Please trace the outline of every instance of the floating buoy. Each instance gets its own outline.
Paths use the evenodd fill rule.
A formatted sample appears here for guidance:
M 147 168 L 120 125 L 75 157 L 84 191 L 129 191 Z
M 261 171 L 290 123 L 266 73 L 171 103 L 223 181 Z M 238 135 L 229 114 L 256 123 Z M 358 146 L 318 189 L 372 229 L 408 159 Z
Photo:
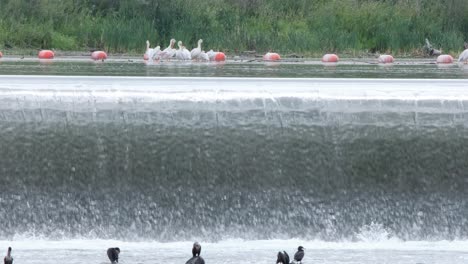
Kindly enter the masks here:
M 394 61 L 394 60 L 393 56 L 389 55 L 380 55 L 378 59 L 378 62 L 381 63 L 393 63 Z
M 226 57 L 224 53 L 222 52 L 217 52 L 214 58 L 215 61 L 225 61 Z
M 270 52 L 266 53 L 263 57 L 263 60 L 268 61 L 276 61 L 281 59 L 280 55 L 277 53 L 271 53 Z
M 325 54 L 322 58 L 322 62 L 337 62 L 339 61 L 339 57 L 335 54 Z
M 41 50 L 38 55 L 39 58 L 42 59 L 53 59 L 54 57 L 54 52 L 50 50 Z
M 437 63 L 445 64 L 449 64 L 454 62 L 452 61 L 454 60 L 452 56 L 450 55 L 444 54 L 446 55 L 439 55 L 437 58 Z
M 103 60 L 107 59 L 107 56 L 106 52 L 102 51 L 94 51 L 93 53 L 92 51 L 91 58 L 94 60 Z

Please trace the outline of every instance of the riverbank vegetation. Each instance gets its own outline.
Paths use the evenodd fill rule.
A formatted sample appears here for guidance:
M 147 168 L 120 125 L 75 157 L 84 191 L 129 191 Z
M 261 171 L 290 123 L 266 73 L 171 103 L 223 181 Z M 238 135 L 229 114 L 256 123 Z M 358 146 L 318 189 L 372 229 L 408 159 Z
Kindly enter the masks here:
M 400 53 L 422 50 L 425 38 L 429 38 L 434 46 L 445 51 L 457 52 L 462 50 L 464 41 L 468 39 L 468 6 L 464 0 L 256 0 L 45 0 L 0 0 L 0 49 L 35 49 L 82 50 L 101 49 L 111 52 L 143 52 L 147 38 L 153 45 L 167 46 L 171 38 L 184 41 L 188 47 L 194 47 L 198 38 L 203 38 L 205 46 L 209 49 L 232 51 L 254 50 L 261 52 L 272 50 L 287 53 L 340 52 L 349 51 L 386 52 Z

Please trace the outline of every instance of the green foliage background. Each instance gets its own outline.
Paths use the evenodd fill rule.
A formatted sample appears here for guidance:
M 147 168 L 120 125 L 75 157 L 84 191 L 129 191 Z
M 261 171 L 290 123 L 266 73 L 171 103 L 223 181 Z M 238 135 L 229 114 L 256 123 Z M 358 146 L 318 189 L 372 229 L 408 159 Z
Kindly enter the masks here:
M 167 46 L 171 38 L 184 41 L 188 47 L 194 47 L 198 38 L 204 38 L 204 47 L 229 51 L 246 50 L 312 53 L 317 52 L 363 51 L 398 52 L 414 51 L 421 48 L 427 36 L 436 47 L 441 47 L 445 51 L 458 51 L 462 49 L 464 40 L 468 40 L 468 0 L 462 0 L 195 0 L 0 0 L 0 49 L 4 47 L 31 49 L 48 48 L 62 50 L 78 50 L 103 49 L 109 52 L 142 52 L 145 48 L 145 42 L 148 38 L 153 45 Z

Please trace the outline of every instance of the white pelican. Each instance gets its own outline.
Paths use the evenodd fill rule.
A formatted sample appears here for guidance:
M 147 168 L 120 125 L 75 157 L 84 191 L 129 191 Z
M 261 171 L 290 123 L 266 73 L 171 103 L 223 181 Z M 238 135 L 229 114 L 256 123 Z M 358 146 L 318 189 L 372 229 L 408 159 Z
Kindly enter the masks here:
M 182 47 L 182 41 L 178 41 L 177 46 L 178 44 L 179 49 L 177 49 L 175 54 L 176 58 L 176 59 L 180 60 L 184 60 L 183 52 Z
M 155 60 L 159 60 L 160 58 L 161 53 L 160 46 L 158 46 L 154 48 L 153 55 L 152 59 Z
M 197 48 L 192 49 L 191 54 L 191 58 L 196 60 L 200 59 L 200 55 L 202 51 L 201 49 L 201 45 L 203 42 L 203 41 L 201 38 L 199 41 L 198 39 L 198 44 Z
M 207 52 L 207 54 L 209 58 L 209 60 L 214 60 L 217 53 L 218 52 L 214 52 L 213 50 L 211 50 Z
M 150 43 L 148 39 L 146 42 L 146 44 L 147 46 L 145 54 L 149 60 L 159 60 L 159 56 L 161 51 L 160 50 L 160 46 L 158 46 L 154 48 L 150 48 Z
M 206 51 L 202 51 L 200 54 L 199 58 L 203 61 L 209 61 L 210 59 L 207 53 L 204 52 Z
M 190 51 L 187 49 L 186 48 L 186 47 L 182 45 L 182 49 L 183 57 L 184 60 L 190 60 L 192 59 Z
M 148 39 L 146 42 L 146 50 L 145 54 L 146 54 L 148 58 L 151 58 L 153 54 L 154 50 L 155 49 L 150 48 L 150 43 Z
M 464 62 L 462 63 L 467 64 L 468 62 L 468 48 L 464 50 L 459 56 L 458 62 Z
M 176 52 L 176 49 L 174 47 L 176 41 L 175 39 L 171 39 L 170 41 L 170 45 L 165 49 L 161 52 L 161 58 L 164 59 L 170 59 L 175 56 Z

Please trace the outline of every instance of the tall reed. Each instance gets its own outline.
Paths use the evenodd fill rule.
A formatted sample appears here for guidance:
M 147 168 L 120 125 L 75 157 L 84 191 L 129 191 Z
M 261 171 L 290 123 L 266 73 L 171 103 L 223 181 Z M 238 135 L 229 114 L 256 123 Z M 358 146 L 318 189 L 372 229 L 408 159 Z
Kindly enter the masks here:
M 132 0 L 2 0 L 0 11 L 0 46 L 35 49 L 46 48 L 73 50 L 105 49 L 111 52 L 143 52 L 147 38 L 154 45 L 167 46 L 171 37 L 183 41 L 188 48 L 194 47 L 199 38 L 204 38 L 204 47 L 235 52 L 245 50 L 315 53 L 319 52 L 352 50 L 357 51 L 408 52 L 422 47 L 425 38 L 429 38 L 434 45 L 446 51 L 460 51 L 463 47 L 463 41 L 468 39 L 468 7 L 463 0 L 410 0 L 225 0 L 173 0 L 169 1 L 157 0 L 136 1 Z

